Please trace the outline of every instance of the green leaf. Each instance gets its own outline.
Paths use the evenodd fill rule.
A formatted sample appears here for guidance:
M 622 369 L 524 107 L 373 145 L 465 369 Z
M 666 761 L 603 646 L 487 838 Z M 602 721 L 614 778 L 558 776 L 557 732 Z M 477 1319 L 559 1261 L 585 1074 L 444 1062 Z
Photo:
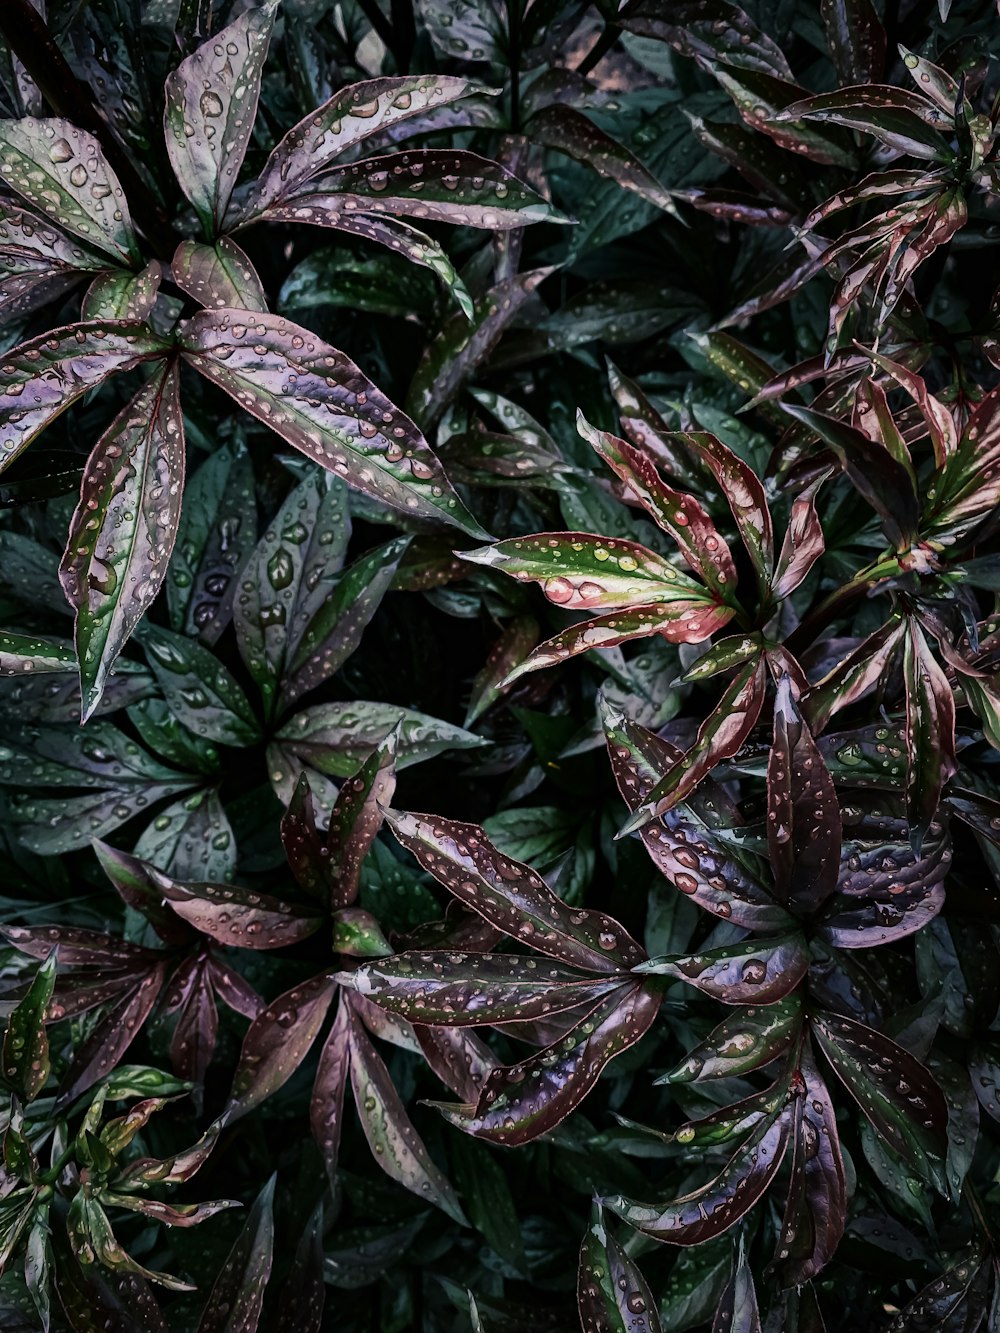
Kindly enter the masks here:
M 391 803 L 396 783 L 395 771 L 399 736 L 398 727 L 389 732 L 360 767 L 355 775 L 343 784 L 333 808 L 325 838 L 325 871 L 329 884 L 330 906 L 344 908 L 356 900 L 364 860 L 382 824 L 385 811 Z
M 594 1203 L 590 1225 L 581 1244 L 578 1269 L 577 1299 L 583 1333 L 660 1333 L 661 1327 L 656 1302 L 638 1267 L 606 1228 L 600 1203 Z
M 148 265 L 140 272 L 113 271 L 99 274 L 90 285 L 82 303 L 81 316 L 82 320 L 146 320 L 153 308 L 161 282 L 161 272 L 159 264 L 155 262 Z
M 92 714 L 102 695 L 109 669 L 161 588 L 174 542 L 179 515 L 185 464 L 183 420 L 180 407 L 178 366 L 173 362 L 150 381 L 120 413 L 90 454 L 59 575 L 68 599 L 76 609 L 76 642 L 80 666 L 83 722 Z
M 795 990 L 773 1004 L 737 1009 L 719 1024 L 672 1069 L 656 1081 L 670 1084 L 740 1076 L 769 1063 L 786 1050 L 797 1037 L 802 1027 L 802 990 Z
M 207 235 L 214 238 L 220 228 L 251 137 L 260 92 L 261 78 L 277 7 L 276 0 L 267 0 L 212 36 L 168 75 L 165 86 L 164 132 L 168 156 L 182 191 L 195 208 Z
M 156 626 L 148 625 L 142 633 L 141 641 L 151 668 L 174 715 L 197 734 L 226 745 L 249 746 L 261 739 L 260 725 L 242 689 L 214 655 L 197 643 Z
M 212 246 L 188 240 L 181 242 L 172 260 L 171 274 L 178 287 L 203 306 L 210 309 L 230 307 L 259 312 L 267 311 L 267 303 L 261 282 L 250 261 L 240 247 L 230 237 L 222 236 Z
M 456 726 L 414 711 L 390 704 L 358 701 L 319 705 L 301 710 L 277 732 L 277 739 L 288 752 L 319 772 L 338 778 L 354 777 L 358 767 L 395 727 L 399 727 L 396 767 L 400 769 L 433 757 L 448 750 L 474 748 L 483 744 L 482 739 Z
M 528 1271 L 521 1225 L 507 1175 L 493 1151 L 469 1136 L 455 1134 L 449 1144 L 455 1179 L 469 1219 L 495 1252 L 519 1273 Z
M 739 1005 L 754 1003 L 768 1005 L 789 995 L 802 980 L 809 966 L 808 946 L 803 936 L 797 932 L 770 939 L 754 938 L 691 955 L 653 959 L 635 966 L 636 973 L 663 975 L 683 980 L 724 1003 Z
M 9 1015 L 3 1041 L 2 1070 L 5 1080 L 24 1101 L 31 1102 L 38 1096 L 47 1081 L 50 1069 L 49 1045 L 44 1022 L 46 1010 L 54 988 L 56 972 L 56 956 L 54 950 L 36 971 L 26 994 Z

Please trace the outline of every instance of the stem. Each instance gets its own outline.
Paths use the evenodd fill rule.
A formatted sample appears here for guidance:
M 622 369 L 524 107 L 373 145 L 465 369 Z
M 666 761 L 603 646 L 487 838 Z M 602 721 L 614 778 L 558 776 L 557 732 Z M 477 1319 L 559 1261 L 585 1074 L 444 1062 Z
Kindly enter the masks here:
M 608 22 L 594 45 L 577 67 L 577 73 L 584 76 L 590 73 L 600 61 L 613 47 L 621 34 L 621 29 L 616 23 Z
M 391 0 L 392 27 L 395 43 L 393 48 L 398 74 L 408 74 L 416 38 L 416 32 L 412 0 Z
M 523 0 L 508 0 L 509 29 L 508 54 L 511 78 L 511 128 L 516 133 L 520 133 L 521 121 L 520 98 L 520 65 L 522 32 Z
M 55 113 L 94 134 L 125 191 L 133 219 L 162 257 L 170 258 L 178 240 L 168 219 L 130 159 L 113 136 L 84 85 L 77 79 L 52 37 L 43 18 L 27 0 L 4 0 L 0 7 L 0 32 Z
M 388 49 L 396 56 L 394 41 L 393 27 L 381 11 L 376 0 L 358 0 L 359 6 L 379 37 Z

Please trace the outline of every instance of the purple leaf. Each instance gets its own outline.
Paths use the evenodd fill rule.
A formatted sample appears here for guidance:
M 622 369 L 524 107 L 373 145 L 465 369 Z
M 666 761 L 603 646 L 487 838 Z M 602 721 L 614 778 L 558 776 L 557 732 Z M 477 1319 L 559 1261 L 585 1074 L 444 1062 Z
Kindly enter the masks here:
M 609 364 L 609 384 L 619 410 L 622 429 L 634 445 L 668 475 L 678 480 L 689 482 L 692 472 L 699 477 L 710 478 L 705 462 L 689 445 L 685 434 L 673 431 L 636 383 L 623 375 L 614 366 Z
M 80 664 L 83 722 L 89 718 L 100 700 L 110 667 L 160 590 L 176 536 L 184 474 L 184 431 L 180 405 L 178 367 L 173 361 L 158 375 L 154 376 L 118 416 L 91 452 L 83 478 L 80 500 L 72 520 L 59 575 L 68 600 L 76 609 L 76 644 Z
M 833 781 L 809 728 L 804 722 L 790 678 L 786 675 L 778 681 L 775 700 L 773 744 L 769 754 L 767 777 L 768 808 L 767 831 L 769 854 L 778 898 L 799 912 L 809 914 L 817 910 L 836 889 L 842 832 L 839 804 Z
M 293 987 L 264 1008 L 253 1021 L 245 1036 L 228 1103 L 221 1118 L 226 1124 L 244 1115 L 284 1085 L 308 1054 L 323 1023 L 336 989 L 336 982 L 325 972 Z
M 917 1330 L 973 1330 L 982 1325 L 994 1272 L 993 1260 L 987 1257 L 980 1245 L 976 1245 L 962 1254 L 957 1262 L 921 1289 L 895 1316 L 886 1327 L 885 1333 L 913 1333 Z M 996 1295 L 992 1302 L 995 1309 Z M 992 1311 L 987 1318 L 993 1319 Z
M 125 903 L 146 918 L 162 940 L 169 944 L 184 944 L 192 939 L 190 928 L 178 921 L 175 914 L 169 909 L 149 874 L 150 865 L 138 855 L 130 855 L 95 838 L 92 845 L 102 868 Z
M 661 1333 L 657 1304 L 637 1266 L 606 1228 L 601 1207 L 595 1203 L 590 1225 L 581 1244 L 578 1268 L 577 1295 L 578 1307 L 583 1333 Z
M 191 1285 L 162 1272 L 149 1270 L 139 1264 L 126 1253 L 113 1233 L 109 1220 L 99 1202 L 82 1188 L 72 1199 L 66 1217 L 66 1229 L 71 1247 L 81 1263 L 89 1264 L 97 1261 L 113 1271 L 129 1272 L 173 1291 L 190 1291 L 196 1289 Z
M 335 908 L 346 908 L 356 900 L 363 862 L 383 822 L 385 811 L 391 803 L 396 783 L 395 770 L 399 728 L 390 732 L 374 750 L 355 775 L 342 784 L 331 815 L 326 840 L 329 856 L 330 905 Z
M 344 1101 L 350 1066 L 350 1050 L 349 1041 L 350 1017 L 346 996 L 339 1003 L 331 1029 L 322 1049 L 310 1099 L 310 1121 L 313 1137 L 322 1154 L 331 1188 L 335 1185 L 343 1123 Z
M 433 1203 L 460 1225 L 468 1225 L 456 1195 L 447 1179 L 433 1161 L 406 1113 L 404 1105 L 383 1062 L 367 1038 L 353 1011 L 348 1006 L 348 1020 L 351 1082 L 355 1102 L 364 1134 L 380 1167 L 392 1178 L 426 1202 Z
M 243 1228 L 218 1273 L 199 1321 L 197 1333 L 257 1333 L 265 1289 L 270 1276 L 273 1255 L 274 1233 L 272 1209 L 275 1180 L 273 1175 L 255 1200 Z
M 741 173 L 754 188 L 786 210 L 799 211 L 806 193 L 802 174 L 794 171 L 794 163 L 790 162 L 787 154 L 769 139 L 737 123 L 707 122 L 685 110 L 694 133 L 699 142 Z M 750 354 L 749 359 L 757 378 L 762 365 L 766 370 L 758 385 L 747 385 L 755 391 L 772 376 L 773 370 L 755 354 Z M 703 335 L 693 333 L 692 337 L 698 342 Z
M 621 1196 L 603 1199 L 605 1206 L 644 1234 L 675 1245 L 696 1245 L 720 1235 L 743 1217 L 765 1193 L 781 1165 L 791 1133 L 790 1117 L 783 1111 L 761 1125 L 716 1178 L 706 1185 L 665 1205 L 636 1203 Z
M 267 303 L 261 282 L 250 261 L 240 247 L 230 237 L 222 236 L 212 246 L 188 240 L 180 243 L 172 259 L 171 274 L 177 286 L 204 307 L 211 309 L 228 307 L 260 312 L 267 311 Z
M 886 54 L 886 33 L 870 0 L 821 0 L 820 11 L 834 64 L 841 85 L 853 85 L 875 82 L 883 74 Z
M 536 872 L 528 866 L 500 854 L 479 825 L 446 820 L 435 816 L 390 812 L 386 819 L 398 841 L 450 892 L 501 931 L 562 962 L 608 975 L 627 971 L 645 956 L 640 946 L 609 916 L 593 910 L 574 910 L 557 897 Z
M 87 290 L 81 308 L 81 319 L 86 320 L 145 320 L 153 309 L 162 279 L 161 269 L 158 261 L 153 261 L 139 273 L 117 270 L 98 274 Z
M 739 114 L 750 127 L 769 136 L 781 147 L 813 161 L 855 169 L 855 156 L 848 138 L 835 127 L 818 127 L 798 116 L 785 117 L 781 112 L 792 104 L 799 105 L 803 89 L 784 78 L 775 77 L 767 73 L 717 64 L 706 67 L 733 100 Z
M 709 67 L 715 62 L 790 79 L 792 75 L 784 53 L 774 41 L 759 29 L 743 8 L 723 0 L 682 0 L 661 13 L 654 4 L 632 6 L 623 18 L 626 29 L 667 41 L 681 53 Z
M 952 133 L 948 118 L 935 105 L 924 98 L 896 87 L 866 84 L 795 101 L 774 114 L 773 118 L 779 125 L 785 122 L 815 121 L 868 133 L 892 150 L 927 160 L 948 161 L 949 150 L 942 134 Z
M 539 641 L 539 623 L 531 616 L 517 616 L 508 623 L 500 637 L 492 646 L 482 669 L 474 679 L 464 724 L 468 728 L 506 693 L 505 680 L 520 661 L 524 660 Z
M 397 739 L 396 768 L 401 769 L 433 757 L 448 750 L 474 748 L 484 743 L 481 737 L 435 718 L 390 704 L 362 701 L 349 701 L 320 705 L 300 710 L 277 732 L 277 739 L 290 753 L 319 772 L 338 778 L 355 777 L 359 765 L 382 743 L 389 732 L 398 729 Z
M 903 660 L 906 706 L 907 800 L 911 821 L 920 835 L 925 833 L 938 811 L 943 785 L 956 771 L 955 740 L 955 703 L 953 691 L 942 668 L 931 653 L 926 639 L 916 619 L 907 616 Z
M 276 0 L 267 0 L 224 27 L 179 64 L 167 77 L 165 88 L 164 132 L 168 157 L 183 192 L 197 212 L 207 236 L 214 237 L 220 228 L 250 140 L 260 93 L 261 77 L 273 26 Z
M 433 1103 L 452 1124 L 476 1137 L 507 1147 L 519 1146 L 551 1130 L 575 1109 L 594 1085 L 606 1063 L 640 1039 L 650 1027 L 660 1007 L 661 997 L 635 984 L 621 984 L 587 1012 L 566 1036 L 515 1065 L 493 1069 L 483 1086 L 477 1106 Z
M 938 65 L 917 55 L 900 44 L 899 51 L 905 67 L 921 93 L 935 102 L 948 118 L 959 116 L 959 104 L 964 95 L 963 90 L 951 75 Z
M 293 944 L 315 932 L 322 922 L 322 917 L 309 909 L 285 903 L 269 895 L 230 885 L 177 881 L 149 865 L 146 870 L 150 880 L 175 913 L 197 930 L 221 943 L 253 949 L 270 949 Z
M 672 1084 L 740 1076 L 768 1064 L 789 1047 L 799 1034 L 802 1022 L 802 992 L 796 989 L 774 1004 L 740 1009 L 726 1016 L 723 1021 L 676 1066 L 658 1081 Z
M 198 1085 L 202 1084 L 215 1051 L 218 1029 L 218 1014 L 212 991 L 208 961 L 203 955 L 196 955 L 175 972 L 168 990 L 165 1011 L 168 1016 L 177 1016 L 170 1048 L 171 1064 L 176 1074 Z
M 209 955 L 209 972 L 213 989 L 220 1000 L 233 1011 L 251 1020 L 255 1019 L 265 1007 L 264 1001 L 242 976 L 217 958 Z
M 111 376 L 166 353 L 168 347 L 142 323 L 124 321 L 91 321 L 50 331 L 5 353 L 0 364 L 0 470 L 13 461 L 44 427 L 90 389 Z
M 159 995 L 166 975 L 166 963 L 158 963 L 138 979 L 107 1012 L 90 1034 L 76 1049 L 72 1060 L 61 1081 L 57 1105 L 65 1108 L 78 1096 L 114 1070 L 143 1025 Z
M 230 310 L 203 311 L 186 323 L 180 340 L 185 357 L 194 367 L 295 448 L 363 493 L 411 515 L 445 521 L 475 535 L 484 535 L 450 485 L 435 455 L 411 420 L 398 410 L 352 361 L 308 331 L 278 316 Z
M 319 1204 L 308 1222 L 296 1248 L 291 1268 L 283 1288 L 277 1318 L 276 1333 L 320 1333 L 325 1301 L 323 1230 L 323 1206 Z
M 741 1241 L 733 1273 L 723 1292 L 713 1318 L 712 1333 L 761 1333 L 761 1324 L 755 1287 L 752 1272 L 746 1260 L 745 1249 Z
M 474 1032 L 468 1029 L 455 1027 L 433 1027 L 414 1024 L 413 1030 L 426 1061 L 435 1074 L 454 1094 L 467 1103 L 474 1103 L 478 1098 L 480 1089 L 499 1062 L 489 1046 Z
M 0 179 L 66 233 L 113 257 L 118 264 L 138 264 L 140 253 L 122 188 L 94 136 L 64 120 L 27 117 L 20 120 L 4 119 L 0 124 Z
M 789 995 L 804 977 L 809 965 L 808 947 L 804 938 L 796 932 L 769 940 L 751 939 L 692 955 L 652 959 L 633 968 L 636 973 L 661 975 L 683 980 L 724 1003 L 736 1005 L 755 1004 L 768 1005 Z
M 159 956 L 157 952 L 115 937 L 91 930 L 71 927 L 34 927 L 0 926 L 0 933 L 20 952 L 44 962 L 53 948 L 58 948 L 58 961 L 62 967 L 86 965 L 107 969 L 121 969 L 142 970 L 155 963 Z
M 833 668 L 807 692 L 802 701 L 802 709 L 814 735 L 824 730 L 831 717 L 838 711 L 854 703 L 886 675 L 904 635 L 904 621 L 895 615 L 891 620 L 874 632 L 849 654 L 841 658 Z
M 815 501 L 820 488 L 827 479 L 827 472 L 808 485 L 793 501 L 788 524 L 772 578 L 771 592 L 776 601 L 784 600 L 800 585 L 825 549 L 824 535 L 817 511 Z
M 753 564 L 762 594 L 769 588 L 774 557 L 772 521 L 763 485 L 750 467 L 710 432 L 687 432 L 685 438 L 689 447 L 700 456 L 717 481 L 730 507 L 738 530 Z
M 956 451 L 937 474 L 931 477 L 927 493 L 926 532 L 953 538 L 963 535 L 980 518 L 994 509 L 1000 499 L 1000 414 L 1000 385 L 986 395 L 977 406 L 969 420 Z

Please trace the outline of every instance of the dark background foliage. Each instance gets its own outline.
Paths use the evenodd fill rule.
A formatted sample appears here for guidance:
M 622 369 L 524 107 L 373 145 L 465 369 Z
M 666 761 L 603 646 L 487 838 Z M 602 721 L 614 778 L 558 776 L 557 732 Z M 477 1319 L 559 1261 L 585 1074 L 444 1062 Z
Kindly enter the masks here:
M 3 1004 L 0 1328 L 228 1330 L 760 1330 L 998 1328 L 1000 717 L 997 526 L 1000 468 L 996 6 L 968 3 L 535 0 L 293 0 L 259 5 L 203 0 L 7 0 L 0 13 L 0 814 Z

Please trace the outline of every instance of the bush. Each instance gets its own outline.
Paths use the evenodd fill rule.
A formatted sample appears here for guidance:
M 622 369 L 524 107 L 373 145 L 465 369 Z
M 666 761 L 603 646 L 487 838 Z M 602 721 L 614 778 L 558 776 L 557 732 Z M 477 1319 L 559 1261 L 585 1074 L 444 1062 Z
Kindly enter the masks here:
M 12 1329 L 562 1331 L 999 1329 L 1000 1085 L 1000 677 L 1000 298 L 981 277 L 998 235 L 996 15 L 987 4 L 766 3 L 452 0 L 220 0 L 7 0 L 0 14 L 0 337 L 0 844 L 4 868 L 0 1324 Z

